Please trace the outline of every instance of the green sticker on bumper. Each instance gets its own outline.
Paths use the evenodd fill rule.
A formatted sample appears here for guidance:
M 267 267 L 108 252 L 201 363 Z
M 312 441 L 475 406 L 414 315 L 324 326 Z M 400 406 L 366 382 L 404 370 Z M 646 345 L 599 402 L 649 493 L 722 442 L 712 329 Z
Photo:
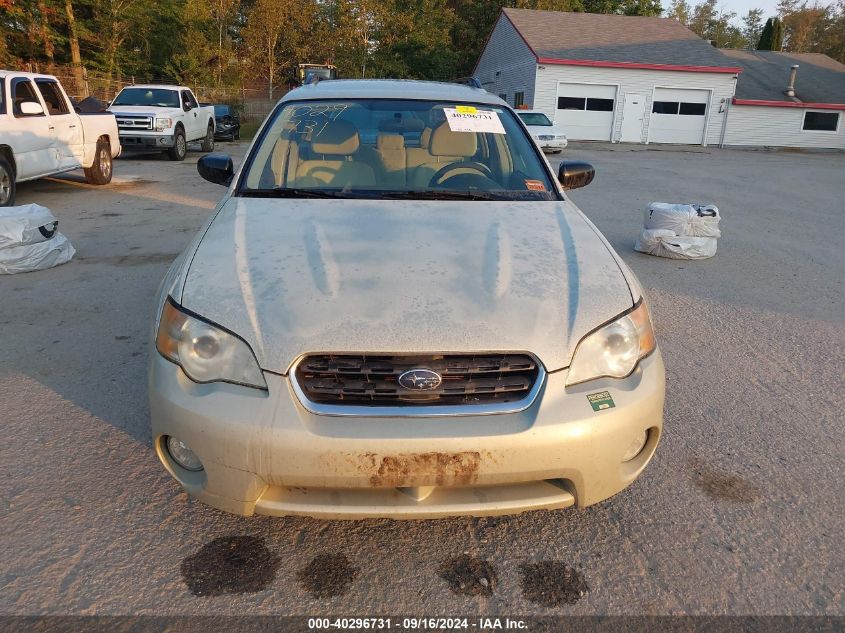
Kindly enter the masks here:
M 596 393 L 587 395 L 587 398 L 591 405 L 594 411 L 600 411 L 615 407 L 615 404 L 609 392 L 606 391 Z

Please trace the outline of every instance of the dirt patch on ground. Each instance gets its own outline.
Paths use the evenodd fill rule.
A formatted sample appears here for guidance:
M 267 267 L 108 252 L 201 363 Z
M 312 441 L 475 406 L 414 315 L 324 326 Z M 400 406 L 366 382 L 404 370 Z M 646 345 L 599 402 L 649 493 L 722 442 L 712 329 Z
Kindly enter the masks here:
M 347 593 L 351 585 L 360 572 L 359 568 L 353 565 L 344 554 L 320 554 L 314 558 L 302 569 L 297 572 L 297 578 L 303 588 L 313 596 L 319 598 L 333 597 Z
M 370 483 L 373 487 L 390 487 L 468 485 L 474 483 L 481 463 L 481 454 L 476 452 L 444 453 L 430 452 L 429 453 L 386 455 L 369 455 L 364 458 L 370 462 L 366 468 L 371 472 Z
M 197 553 L 182 560 L 181 571 L 185 583 L 195 596 L 217 596 L 227 594 L 254 593 L 265 589 L 274 581 L 281 559 L 266 547 L 263 539 L 250 536 L 229 536 L 216 539 L 201 548 Z
M 437 569 L 438 575 L 447 582 L 451 591 L 456 594 L 474 596 L 478 595 L 491 596 L 498 580 L 495 569 L 492 564 L 487 561 L 466 555 L 462 555 L 445 560 Z
M 759 488 L 754 484 L 738 475 L 707 464 L 695 459 L 692 463 L 694 484 L 712 498 L 718 501 L 727 501 L 737 503 L 751 503 L 757 500 L 761 495 Z
M 567 604 L 574 604 L 588 592 L 589 588 L 582 573 L 560 561 L 542 561 L 535 563 L 528 563 L 520 565 L 521 579 L 521 586 L 524 597 L 530 601 L 545 607 L 557 607 Z

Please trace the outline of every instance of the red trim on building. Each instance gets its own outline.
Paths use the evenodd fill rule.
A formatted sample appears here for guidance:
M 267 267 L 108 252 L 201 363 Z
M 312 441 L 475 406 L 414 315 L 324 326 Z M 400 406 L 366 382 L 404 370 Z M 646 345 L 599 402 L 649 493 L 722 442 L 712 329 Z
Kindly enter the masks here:
M 845 104 L 839 103 L 823 103 L 801 102 L 772 101 L 764 100 L 740 99 L 734 97 L 731 102 L 736 105 L 775 107 L 810 109 L 845 110 Z
M 501 12 L 507 18 L 509 22 L 528 48 L 531 51 L 535 58 L 539 60 L 539 57 L 536 51 L 521 32 L 517 26 L 504 11 L 504 7 Z
M 695 66 L 638 63 L 603 61 L 548 58 L 538 58 L 538 64 L 561 65 L 594 67 L 615 68 L 622 68 L 688 72 L 711 73 L 721 73 L 738 74 L 742 72 L 742 69 L 737 67 L 717 67 Z

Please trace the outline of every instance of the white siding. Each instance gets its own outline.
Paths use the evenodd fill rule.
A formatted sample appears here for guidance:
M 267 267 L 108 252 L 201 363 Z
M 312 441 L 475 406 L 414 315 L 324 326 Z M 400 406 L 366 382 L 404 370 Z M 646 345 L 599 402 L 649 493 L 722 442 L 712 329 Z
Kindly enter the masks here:
M 611 140 L 614 118 L 614 112 L 610 111 L 591 109 L 589 105 L 591 101 L 599 100 L 603 103 L 610 100 L 615 104 L 617 97 L 617 85 L 607 85 L 567 83 L 559 83 L 558 88 L 558 99 L 565 98 L 583 98 L 582 107 L 586 108 L 581 110 L 566 108 L 556 110 L 554 119 L 558 126 L 566 131 L 567 138 L 577 140 L 600 140 L 607 141 Z
M 725 137 L 725 145 L 823 148 L 832 148 L 845 149 L 845 111 L 840 111 L 838 132 L 808 131 L 802 130 L 805 110 L 800 108 L 759 106 L 731 105 L 728 115 L 728 122 Z M 813 111 L 825 111 L 813 109 Z
M 711 91 L 708 105 L 707 118 L 706 145 L 718 145 L 721 137 L 724 113 L 720 113 L 733 97 L 735 82 L 734 76 L 728 73 L 709 73 L 619 68 L 610 68 L 552 65 L 543 65 L 537 71 L 533 106 L 553 118 L 556 111 L 556 100 L 559 82 L 618 84 L 619 88 L 614 110 L 614 127 L 612 140 L 616 142 L 620 138 L 624 94 L 629 92 L 646 95 L 647 99 L 641 142 L 646 142 L 654 87 L 703 89 Z
M 534 89 L 536 70 L 536 58 L 531 50 L 504 14 L 499 18 L 475 69 L 474 75 L 479 78 L 484 88 L 489 92 L 496 95 L 506 93 L 508 102 L 512 105 L 515 92 L 524 92 L 524 103 L 531 107 L 534 99 Z

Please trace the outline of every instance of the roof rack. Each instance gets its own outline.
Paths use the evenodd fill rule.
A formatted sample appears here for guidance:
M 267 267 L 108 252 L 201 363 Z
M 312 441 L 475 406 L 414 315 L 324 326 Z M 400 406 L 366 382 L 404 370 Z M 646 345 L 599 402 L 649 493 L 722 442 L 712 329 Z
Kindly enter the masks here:
M 482 83 L 480 81 L 477 77 L 472 76 L 470 77 L 463 77 L 455 79 L 451 82 L 454 83 L 464 85 L 474 88 L 483 89 Z

